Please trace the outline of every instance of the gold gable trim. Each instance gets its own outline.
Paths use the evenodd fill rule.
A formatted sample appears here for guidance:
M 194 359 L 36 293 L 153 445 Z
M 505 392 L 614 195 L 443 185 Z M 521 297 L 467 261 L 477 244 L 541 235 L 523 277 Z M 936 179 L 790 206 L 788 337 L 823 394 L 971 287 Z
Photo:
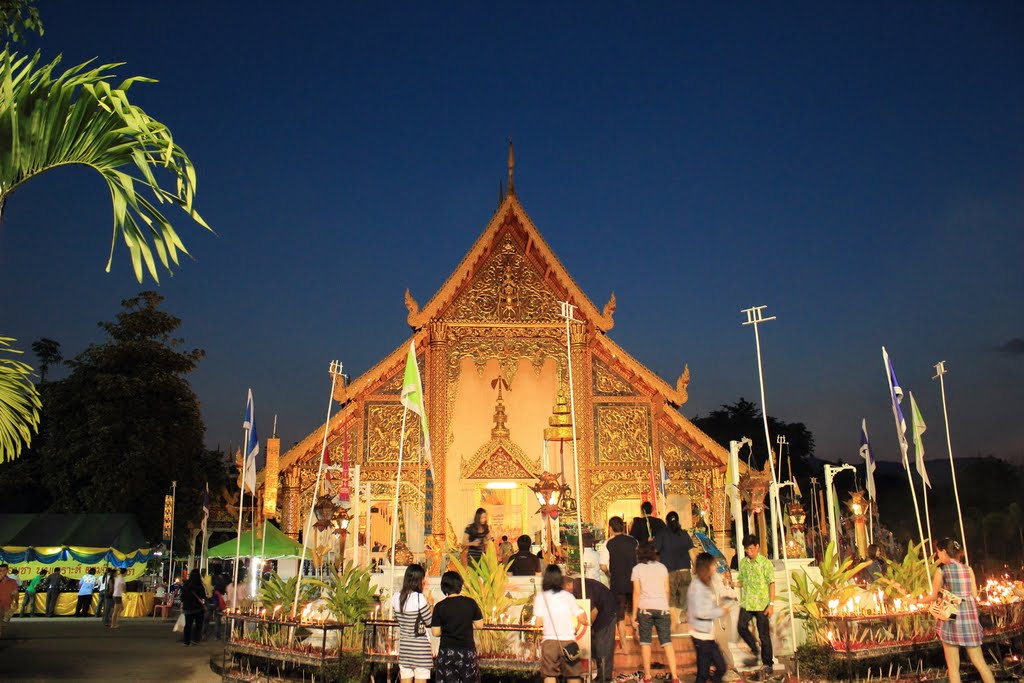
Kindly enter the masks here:
M 484 231 L 448 279 L 424 307 L 420 308 L 411 295 L 407 295 L 408 323 L 413 329 L 419 330 L 442 314 L 474 278 L 488 257 L 501 246 L 497 240 L 504 227 L 514 234 L 519 233 L 523 246 L 523 258 L 532 262 L 553 296 L 559 299 L 565 298 L 578 307 L 578 312 L 582 319 L 603 332 L 613 328 L 614 298 L 601 310 L 590 300 L 557 258 L 521 205 L 516 194 L 511 192 L 506 196 Z
M 491 440 L 479 449 L 469 461 L 463 460 L 461 464 L 461 474 L 464 479 L 536 479 L 540 473 L 540 463 L 532 461 L 516 444 L 505 438 Z

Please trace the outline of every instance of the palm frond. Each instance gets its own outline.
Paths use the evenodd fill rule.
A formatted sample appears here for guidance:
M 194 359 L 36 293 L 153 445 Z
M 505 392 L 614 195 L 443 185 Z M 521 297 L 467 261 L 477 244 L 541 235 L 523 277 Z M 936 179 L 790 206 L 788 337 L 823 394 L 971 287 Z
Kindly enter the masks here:
M 36 387 L 32 381 L 33 368 L 23 362 L 0 355 L 0 463 L 15 459 L 20 455 L 23 447 L 30 445 L 32 436 L 39 428 L 41 401 Z M 7 354 L 22 354 L 23 352 L 11 347 L 12 338 L 0 337 L 0 352 Z
M 30 179 L 50 169 L 68 165 L 82 165 L 94 169 L 104 178 L 110 191 L 113 211 L 113 235 L 106 269 L 109 273 L 117 241 L 123 241 L 130 253 L 135 276 L 141 283 L 146 273 L 159 282 L 157 261 L 170 273 L 173 265 L 179 265 L 179 254 L 189 255 L 185 245 L 157 204 L 174 204 L 202 227 L 211 230 L 193 206 L 197 176 L 189 156 L 174 141 L 170 129 L 130 102 L 126 93 L 135 82 L 155 82 L 145 77 L 132 77 L 112 86 L 113 70 L 122 64 L 109 64 L 93 67 L 89 61 L 56 74 L 61 57 L 41 66 L 39 52 L 30 57 L 5 50 L 0 53 L 0 212 L 11 193 Z M 157 174 L 174 176 L 174 191 L 163 188 Z

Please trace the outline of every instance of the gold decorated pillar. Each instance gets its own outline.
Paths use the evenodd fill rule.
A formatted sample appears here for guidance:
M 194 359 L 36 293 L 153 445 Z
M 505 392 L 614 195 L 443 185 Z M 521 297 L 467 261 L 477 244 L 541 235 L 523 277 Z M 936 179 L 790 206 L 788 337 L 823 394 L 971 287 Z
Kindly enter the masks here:
M 445 322 L 434 321 L 429 324 L 429 347 L 426 357 L 427 384 L 424 390 L 428 416 L 428 426 L 431 433 L 431 453 L 433 464 L 434 487 L 433 500 L 433 534 L 439 547 L 444 547 L 447 520 L 446 505 L 446 455 L 448 424 L 446 389 L 447 385 L 446 373 L 449 344 L 448 326 Z
M 593 521 L 592 490 L 590 478 L 591 469 L 594 459 L 594 438 L 593 405 L 591 386 L 592 362 L 588 347 L 588 336 L 587 329 L 581 322 L 571 323 L 569 331 L 575 408 L 573 419 L 576 426 L 577 449 L 579 472 L 580 490 L 574 492 L 578 503 L 578 509 L 582 520 L 588 522 Z
M 729 547 L 729 527 L 724 486 L 725 482 L 725 473 L 716 468 L 712 472 L 711 480 L 712 484 L 711 516 L 714 529 L 714 540 L 718 548 L 724 553 Z M 737 544 L 741 543 L 742 539 L 737 539 Z
M 294 540 L 298 540 L 301 523 L 301 515 L 299 510 L 300 492 L 300 478 L 299 465 L 297 464 L 285 471 L 283 478 L 283 486 L 281 490 L 281 503 L 282 527 L 285 534 Z

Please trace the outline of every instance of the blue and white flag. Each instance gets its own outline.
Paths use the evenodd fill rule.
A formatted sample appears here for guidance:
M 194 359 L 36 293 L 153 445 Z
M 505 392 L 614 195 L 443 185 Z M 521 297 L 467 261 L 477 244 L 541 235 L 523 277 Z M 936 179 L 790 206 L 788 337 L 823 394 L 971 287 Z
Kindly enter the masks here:
M 255 424 L 252 392 L 249 388 L 243 429 L 247 430 L 247 440 L 243 456 L 243 483 L 245 488 L 249 489 L 252 493 L 256 493 L 256 456 L 260 453 L 259 439 Z
M 897 379 L 890 359 L 885 347 L 882 347 L 882 353 L 886 368 L 893 414 L 896 423 L 902 458 L 904 468 L 909 470 L 908 453 L 908 444 L 906 438 L 906 422 L 900 406 L 903 396 L 903 391 Z
M 866 461 L 866 486 L 869 497 L 872 501 L 876 501 L 876 491 L 874 477 L 874 472 L 877 467 L 870 448 L 869 439 L 866 427 L 866 418 L 862 420 L 859 454 Z
M 205 487 L 202 504 L 202 508 L 203 516 L 201 526 L 202 532 L 205 540 L 207 533 L 207 528 L 210 510 L 209 485 L 207 481 Z
M 660 476 L 659 487 L 660 493 L 663 497 L 666 496 L 667 486 L 669 479 L 667 470 L 664 459 L 662 459 L 660 465 Z

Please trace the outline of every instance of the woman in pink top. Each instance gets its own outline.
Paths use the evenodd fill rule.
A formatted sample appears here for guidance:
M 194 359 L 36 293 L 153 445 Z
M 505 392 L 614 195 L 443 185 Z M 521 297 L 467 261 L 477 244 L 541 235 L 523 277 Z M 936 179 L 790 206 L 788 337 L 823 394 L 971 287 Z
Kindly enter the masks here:
M 110 628 L 115 629 L 119 628 L 118 621 L 120 615 L 124 610 L 123 600 L 126 584 L 127 569 L 122 567 L 114 580 L 112 593 L 114 605 L 111 621 Z

